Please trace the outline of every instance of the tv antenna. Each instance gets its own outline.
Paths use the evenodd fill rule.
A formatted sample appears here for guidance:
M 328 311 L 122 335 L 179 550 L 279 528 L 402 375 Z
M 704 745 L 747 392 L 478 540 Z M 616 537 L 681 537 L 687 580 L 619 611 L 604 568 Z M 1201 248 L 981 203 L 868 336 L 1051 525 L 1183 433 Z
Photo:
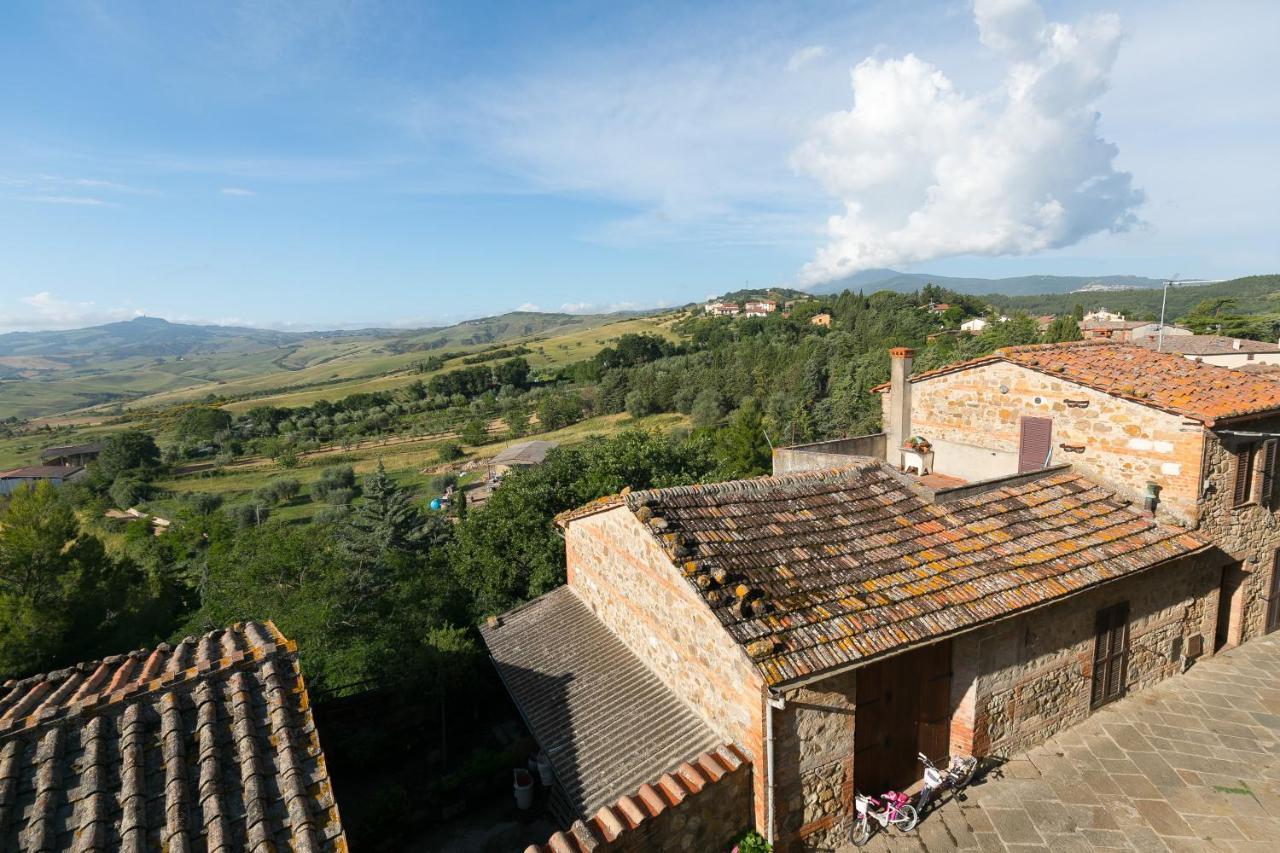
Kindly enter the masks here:
M 1164 280 L 1161 308 L 1160 319 L 1158 326 L 1158 338 L 1157 351 L 1162 352 L 1165 323 L 1166 309 L 1167 299 L 1169 288 L 1178 284 L 1193 284 L 1204 283 L 1208 280 L 1194 279 L 1184 279 L 1180 278 L 1180 273 L 1176 273 L 1171 277 Z

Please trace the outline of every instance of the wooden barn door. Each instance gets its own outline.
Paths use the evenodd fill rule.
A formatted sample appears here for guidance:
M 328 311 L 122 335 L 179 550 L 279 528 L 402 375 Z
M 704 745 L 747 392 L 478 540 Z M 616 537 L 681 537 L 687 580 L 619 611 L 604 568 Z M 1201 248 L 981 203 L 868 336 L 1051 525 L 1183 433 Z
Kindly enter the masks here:
M 1050 457 L 1052 434 L 1052 419 L 1046 418 L 1023 416 L 1020 421 L 1020 435 L 1018 465 L 1018 473 L 1040 470 L 1046 468 Z
M 924 752 L 934 758 L 944 757 L 949 751 L 950 717 L 951 645 L 947 640 L 857 670 L 857 698 L 855 723 L 854 764 L 855 787 L 862 792 L 877 795 L 892 788 L 900 790 L 910 786 L 922 774 L 916 753 Z
M 1124 695 L 1128 652 L 1128 626 L 1129 604 L 1126 602 L 1098 611 L 1096 619 L 1095 648 L 1092 677 L 1091 708 L 1097 708 Z

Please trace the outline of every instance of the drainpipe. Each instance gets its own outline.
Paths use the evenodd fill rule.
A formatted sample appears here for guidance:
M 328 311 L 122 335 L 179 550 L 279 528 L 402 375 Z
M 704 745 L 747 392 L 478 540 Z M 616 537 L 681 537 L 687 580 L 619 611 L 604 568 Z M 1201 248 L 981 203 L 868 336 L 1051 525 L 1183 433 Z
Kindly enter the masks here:
M 911 348 L 895 347 L 889 350 L 890 362 L 890 382 L 888 416 L 888 421 L 884 426 L 887 434 L 886 461 L 895 468 L 899 467 L 901 462 L 901 449 L 905 441 L 911 437 L 911 411 L 912 407 L 910 378 L 914 352 Z
M 766 838 L 771 844 L 776 841 L 774 829 L 775 816 L 774 734 L 773 723 L 773 710 L 784 710 L 786 706 L 784 698 L 771 695 L 767 696 L 765 712 L 766 744 L 766 788 L 767 796 L 766 819 Z

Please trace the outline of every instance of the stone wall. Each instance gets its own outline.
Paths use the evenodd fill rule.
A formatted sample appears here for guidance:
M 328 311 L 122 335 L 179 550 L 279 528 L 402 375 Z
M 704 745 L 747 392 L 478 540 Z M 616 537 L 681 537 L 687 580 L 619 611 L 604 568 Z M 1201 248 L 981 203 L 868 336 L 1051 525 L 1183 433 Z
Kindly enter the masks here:
M 727 850 L 731 841 L 749 826 L 753 793 L 750 766 L 737 747 L 727 745 L 699 756 L 610 805 L 603 806 L 589 821 L 577 821 L 568 829 L 554 834 L 546 844 L 527 847 L 524 853 L 686 853 Z
M 886 433 L 878 433 L 863 436 L 774 449 L 772 455 L 772 472 L 774 476 L 803 471 L 845 467 L 853 463 L 849 456 L 867 456 L 882 460 L 886 459 Z
M 1081 473 L 1101 480 L 1139 502 L 1149 481 L 1161 485 L 1161 512 L 1189 524 L 1195 524 L 1204 432 L 1200 425 L 1136 402 L 1125 400 L 1017 365 L 995 362 L 916 382 L 912 387 L 912 432 L 934 443 L 936 472 L 979 481 L 1015 471 L 1021 416 L 1053 418 L 1051 464 L 1069 463 Z M 1062 445 L 1083 450 L 1069 453 Z
M 678 696 L 688 703 L 723 740 L 740 745 L 757 766 L 764 767 L 764 683 L 743 649 L 731 639 L 718 620 L 631 511 L 624 506 L 570 521 L 565 532 L 568 582 L 602 622 Z M 755 782 L 755 815 L 758 828 L 766 826 L 764 773 L 758 773 Z
M 856 674 L 852 671 L 785 693 L 785 708 L 775 712 L 775 823 L 778 852 L 794 849 L 832 849 L 847 835 L 848 825 L 844 819 L 853 813 L 853 758 Z
M 1032 746 L 1090 715 L 1091 683 L 1097 611 L 1120 602 L 1129 602 L 1129 657 L 1126 674 L 1127 692 L 1136 692 L 1182 671 L 1189 662 L 1186 656 L 1194 636 L 1204 639 L 1206 652 L 1212 648 L 1219 557 L 1211 552 L 1183 559 L 1098 588 L 1051 606 L 980 629 L 953 646 L 953 697 L 971 694 L 970 712 L 961 704 L 953 718 L 952 746 L 955 751 L 986 755 L 1006 755 Z M 967 680 L 961 674 L 976 656 L 976 681 L 969 666 Z
M 1260 635 L 1265 631 L 1265 616 L 1276 552 L 1280 545 L 1280 520 L 1276 511 L 1261 501 L 1261 459 L 1256 459 L 1252 500 L 1245 506 L 1233 507 L 1235 467 L 1232 437 L 1206 431 L 1205 462 L 1207 487 L 1202 500 L 1201 528 L 1232 559 L 1242 562 L 1243 580 L 1233 604 L 1233 621 L 1236 628 L 1229 640 L 1232 645 Z M 1280 432 L 1280 417 L 1242 423 L 1238 429 L 1260 432 Z

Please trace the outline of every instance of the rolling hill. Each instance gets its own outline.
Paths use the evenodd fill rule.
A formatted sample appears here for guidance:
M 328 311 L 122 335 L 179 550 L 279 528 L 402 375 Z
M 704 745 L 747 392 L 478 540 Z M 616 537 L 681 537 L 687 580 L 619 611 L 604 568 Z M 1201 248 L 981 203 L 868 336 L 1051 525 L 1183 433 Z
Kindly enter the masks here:
M 912 292 L 930 283 L 964 294 L 1013 296 L 1037 294 L 1068 293 L 1084 290 L 1123 291 L 1137 289 L 1159 288 L 1162 284 L 1161 280 L 1129 275 L 1075 276 L 1034 275 L 996 279 L 954 277 L 920 273 L 904 273 L 889 269 L 870 269 L 814 288 L 811 292 L 818 294 L 832 294 L 847 290 L 869 292 L 880 290 Z

